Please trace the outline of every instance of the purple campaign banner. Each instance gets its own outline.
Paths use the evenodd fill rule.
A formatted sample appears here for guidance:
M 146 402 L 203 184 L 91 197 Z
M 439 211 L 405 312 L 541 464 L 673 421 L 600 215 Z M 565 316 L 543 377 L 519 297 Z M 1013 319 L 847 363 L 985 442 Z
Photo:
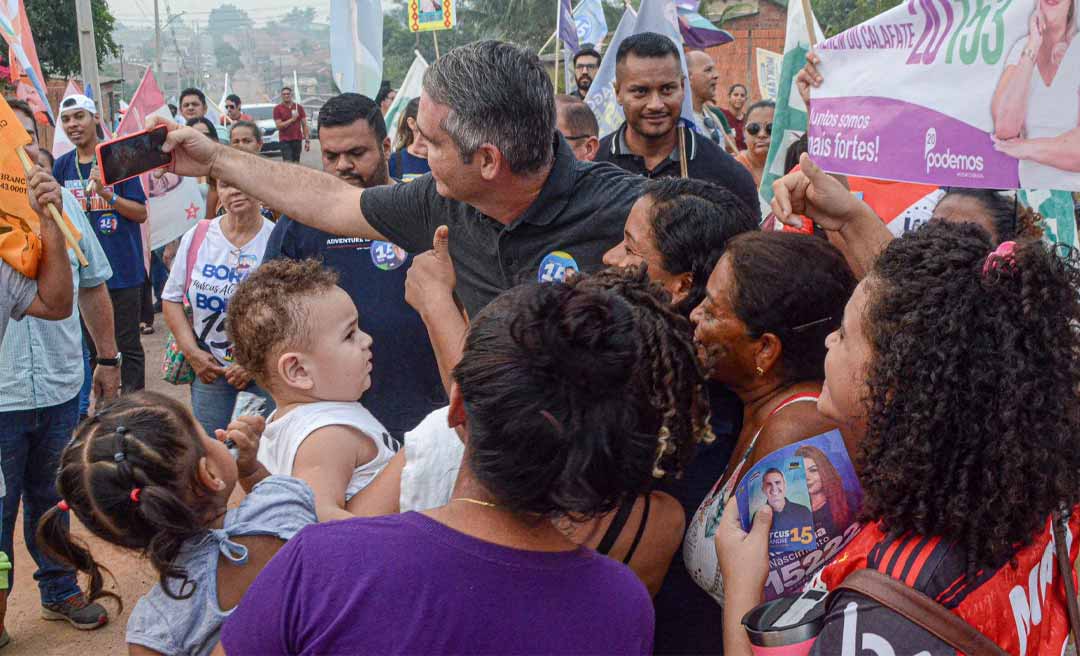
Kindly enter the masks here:
M 811 105 L 809 124 L 809 154 L 826 170 L 870 178 L 952 186 L 992 188 L 1015 188 L 1019 186 L 1018 160 L 995 150 L 990 134 L 955 118 L 920 105 L 887 98 L 853 96 L 840 98 L 815 98 Z
M 983 188 L 1017 188 L 1080 191 L 1080 0 L 903 0 L 894 7 L 816 45 L 822 84 L 811 91 L 811 152 L 829 172 L 918 183 Z

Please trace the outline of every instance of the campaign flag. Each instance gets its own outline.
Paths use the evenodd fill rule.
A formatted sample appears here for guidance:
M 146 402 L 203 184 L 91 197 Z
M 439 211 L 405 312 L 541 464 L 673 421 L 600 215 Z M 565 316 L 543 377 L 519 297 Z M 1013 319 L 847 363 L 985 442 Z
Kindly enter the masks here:
M 606 21 L 601 0 L 583 0 L 573 12 L 573 17 L 577 32 L 577 41 L 579 45 L 589 43 L 599 46 L 607 35 L 609 30 Z
M 223 108 L 225 106 L 227 97 L 231 92 L 230 87 L 229 74 L 230 73 L 226 72 L 224 81 L 223 92 L 219 101 L 218 105 Z
M 759 91 L 763 99 L 775 101 L 778 94 L 783 58 L 781 54 L 760 48 L 756 48 L 756 65 Z
M 685 46 L 702 49 L 721 45 L 733 41 L 734 37 L 728 32 L 717 27 L 710 21 L 700 14 L 695 8 L 690 8 L 679 2 L 677 7 L 679 27 Z
M 55 124 L 55 118 L 48 103 L 44 77 L 37 57 L 35 45 L 23 2 L 23 0 L 0 0 L 0 33 L 9 46 L 10 80 L 16 84 L 16 96 L 28 103 L 35 112 L 45 115 L 51 123 Z
M 559 36 L 568 48 L 575 51 L 579 48 L 578 31 L 571 7 L 571 0 L 558 0 L 559 4 Z
M 455 0 L 408 0 L 406 8 L 409 28 L 412 32 L 445 30 L 453 28 L 456 24 L 456 13 Z
M 41 243 L 37 234 L 40 230 L 40 222 L 37 214 L 31 207 L 27 190 L 27 180 L 18 150 L 32 143 L 32 139 L 8 103 L 0 95 L 0 258 L 25 276 L 36 279 L 41 255 Z M 64 221 L 76 241 L 82 236 L 65 214 Z
M 935 0 L 898 6 L 825 41 L 818 47 L 824 84 L 814 91 L 810 120 L 810 152 L 826 170 L 852 175 L 963 187 L 1080 190 L 1080 45 L 1076 37 L 1080 0 L 1056 3 L 1018 0 L 976 12 L 965 0 Z M 1038 35 L 1029 34 L 1029 24 L 1043 23 Z
M 811 43 L 807 19 L 803 10 L 803 3 L 797 0 L 789 0 L 788 5 L 785 44 L 779 81 L 770 147 L 759 191 L 763 204 L 767 206 L 773 196 L 772 185 L 775 180 L 784 175 L 784 165 L 788 148 L 807 131 L 807 110 L 795 85 L 794 77 L 805 65 Z M 823 40 L 824 36 L 816 19 L 811 14 L 810 21 L 816 34 L 815 42 Z
M 639 11 L 635 17 L 631 9 L 626 9 L 606 52 L 585 100 L 596 116 L 600 127 L 600 135 L 604 136 L 616 130 L 625 118 L 617 101 L 614 89 L 616 56 L 619 46 L 624 39 L 632 35 L 644 32 L 655 32 L 671 38 L 677 45 L 682 45 L 678 24 L 677 9 L 673 0 L 642 0 Z M 681 117 L 695 125 L 691 94 L 685 92 Z M 688 79 L 685 59 L 680 47 L 680 62 L 684 78 Z
M 388 133 L 392 139 L 396 138 L 399 123 L 406 107 L 412 100 L 420 96 L 424 74 L 427 70 L 429 65 L 420 53 L 416 50 L 413 61 L 399 89 L 385 116 L 385 121 Z M 399 144 L 394 144 L 395 149 Z
M 144 241 L 150 251 L 160 247 L 181 236 L 205 216 L 205 203 L 195 178 L 183 177 L 168 172 L 159 178 L 145 173 L 140 179 L 148 199 L 147 206 L 149 235 Z M 151 69 L 147 69 L 117 130 L 117 136 L 132 134 L 145 129 L 145 122 L 152 114 L 171 120 L 171 113 Z
M 625 10 L 608 45 L 585 100 L 596 116 L 599 126 L 599 134 L 603 136 L 615 130 L 625 117 L 617 102 L 614 90 L 615 68 L 615 55 L 622 41 L 634 33 L 637 14 L 629 5 Z
M 377 95 L 383 76 L 383 17 L 381 3 L 377 0 L 331 0 L 330 41 L 333 79 L 341 92 L 354 92 L 373 98 Z

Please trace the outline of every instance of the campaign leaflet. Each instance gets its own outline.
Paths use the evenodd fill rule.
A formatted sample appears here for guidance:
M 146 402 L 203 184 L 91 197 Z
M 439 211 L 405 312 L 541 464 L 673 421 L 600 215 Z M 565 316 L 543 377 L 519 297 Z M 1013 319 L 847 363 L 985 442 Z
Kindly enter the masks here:
M 752 517 L 766 504 L 773 508 L 773 517 L 769 537 L 769 553 L 797 551 L 809 548 L 815 541 L 814 531 L 815 526 L 811 510 L 805 470 L 802 457 L 793 457 L 780 460 L 770 457 L 753 467 L 738 487 L 736 494 L 744 529 L 749 530 Z
M 862 491 L 840 432 L 834 430 L 790 445 L 770 454 L 755 464 L 740 481 L 735 494 L 744 530 L 749 531 L 754 514 L 767 503 L 774 509 L 769 544 L 770 569 L 766 584 L 765 599 L 770 600 L 799 592 L 806 581 L 831 559 L 858 533 L 859 525 L 855 519 L 862 504 Z

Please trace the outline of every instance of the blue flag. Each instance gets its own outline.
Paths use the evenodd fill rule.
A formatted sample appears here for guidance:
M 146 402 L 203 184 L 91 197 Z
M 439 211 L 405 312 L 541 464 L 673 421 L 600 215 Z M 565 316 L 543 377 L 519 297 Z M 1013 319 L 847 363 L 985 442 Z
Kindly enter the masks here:
M 560 21 L 559 28 L 559 36 L 570 50 L 576 51 L 579 47 L 578 32 L 571 8 L 571 0 L 559 0 Z
M 600 45 L 608 33 L 608 29 L 601 0 L 583 0 L 574 12 L 574 16 L 579 44 L 590 43 Z

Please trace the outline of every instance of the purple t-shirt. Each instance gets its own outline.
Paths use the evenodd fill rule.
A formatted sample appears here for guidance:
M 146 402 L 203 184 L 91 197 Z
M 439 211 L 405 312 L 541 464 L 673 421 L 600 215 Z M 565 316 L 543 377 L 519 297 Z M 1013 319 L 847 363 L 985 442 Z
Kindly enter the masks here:
M 253 654 L 332 654 L 357 653 L 400 654 L 472 653 L 647 654 L 652 650 L 654 625 L 653 605 L 645 588 L 628 567 L 586 548 L 555 553 L 518 550 L 489 543 L 453 530 L 421 514 L 412 512 L 391 516 L 340 521 L 305 528 L 283 547 L 258 577 L 223 628 L 222 643 L 230 656 Z

